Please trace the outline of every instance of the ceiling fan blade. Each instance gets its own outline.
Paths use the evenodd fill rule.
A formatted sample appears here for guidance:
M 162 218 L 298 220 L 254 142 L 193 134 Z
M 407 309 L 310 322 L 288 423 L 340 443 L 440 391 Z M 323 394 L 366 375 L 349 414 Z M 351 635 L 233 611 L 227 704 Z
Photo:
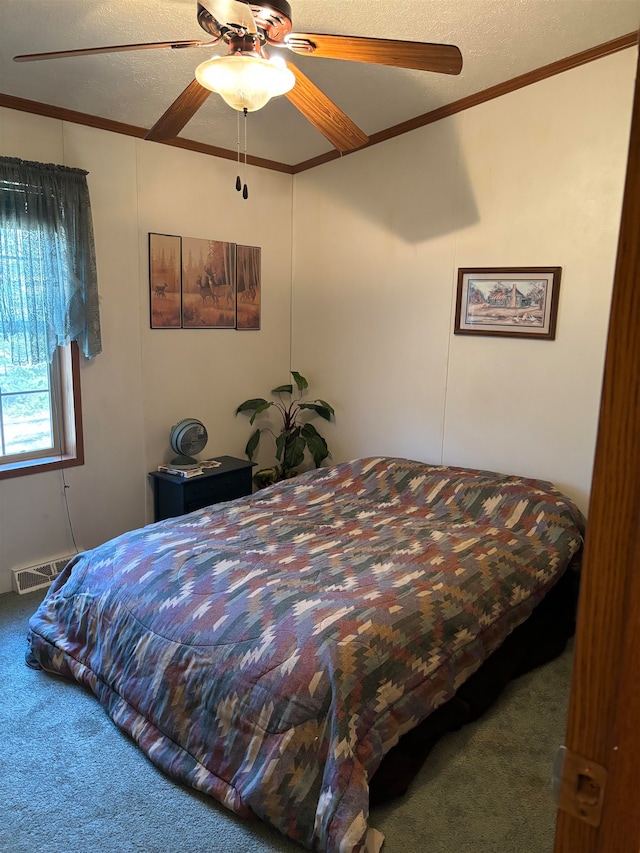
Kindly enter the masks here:
M 216 44 L 217 40 L 205 42 L 198 39 L 191 39 L 187 40 L 180 40 L 146 43 L 108 46 L 29 54 L 14 56 L 14 61 L 21 62 L 72 57 L 107 53 L 153 49 L 171 48 L 176 49 L 205 46 Z
M 305 56 L 346 60 L 449 74 L 459 74 L 462 68 L 462 58 L 461 53 L 457 46 L 406 41 L 320 34 L 290 33 L 284 40 L 284 44 L 295 53 Z
M 292 63 L 287 62 L 287 66 L 295 76 L 296 83 L 292 90 L 286 93 L 286 97 L 307 119 L 322 134 L 329 140 L 334 147 L 340 151 L 349 151 L 363 146 L 368 142 L 368 138 L 345 114 Z
M 149 131 L 144 138 L 153 141 L 163 141 L 175 138 L 183 128 L 205 102 L 211 92 L 203 87 L 194 79 L 178 97 Z
M 238 2 L 238 0 L 198 0 L 199 4 L 220 24 L 225 24 L 244 28 L 250 33 L 257 33 L 256 23 L 250 8 L 246 3 Z

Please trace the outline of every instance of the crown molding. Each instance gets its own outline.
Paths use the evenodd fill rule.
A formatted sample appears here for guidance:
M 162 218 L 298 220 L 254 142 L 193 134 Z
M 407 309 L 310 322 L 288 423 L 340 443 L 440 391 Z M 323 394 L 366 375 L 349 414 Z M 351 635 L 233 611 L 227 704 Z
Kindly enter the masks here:
M 365 145 L 348 152 L 334 150 L 294 165 L 287 164 L 247 155 L 247 163 L 252 166 L 294 175 L 386 141 L 545 79 L 637 45 L 639 34 L 635 31 L 584 51 L 575 54 L 443 106 L 437 109 L 376 133 L 371 136 Z M 147 129 L 76 111 L 0 93 L 0 106 L 142 139 L 149 133 Z M 237 161 L 237 152 L 188 139 L 176 137 L 172 139 L 149 144 L 161 144 L 205 154 L 210 156 Z

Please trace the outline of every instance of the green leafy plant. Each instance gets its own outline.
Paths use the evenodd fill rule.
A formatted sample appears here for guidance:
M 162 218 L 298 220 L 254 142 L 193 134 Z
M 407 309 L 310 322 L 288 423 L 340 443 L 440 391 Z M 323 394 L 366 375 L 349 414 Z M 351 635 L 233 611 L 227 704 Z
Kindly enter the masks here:
M 262 432 L 270 432 L 275 440 L 277 465 L 259 470 L 253 477 L 259 486 L 265 486 L 296 475 L 304 460 L 306 450 L 308 450 L 317 468 L 330 455 L 326 441 L 312 424 L 303 419 L 303 413 L 313 413 L 328 421 L 336 414 L 333 407 L 325 401 L 320 399 L 302 402 L 302 398 L 308 387 L 307 379 L 296 371 L 290 371 L 296 385 L 286 384 L 273 389 L 270 393 L 277 397 L 277 401 L 269 401 L 263 398 L 246 399 L 236 410 L 236 415 L 242 412 L 251 413 L 250 424 L 254 424 L 256 417 L 273 407 L 279 414 L 282 422 L 281 430 L 276 433 L 270 427 L 257 428 L 249 438 L 245 450 L 248 458 L 252 461 L 259 444 Z

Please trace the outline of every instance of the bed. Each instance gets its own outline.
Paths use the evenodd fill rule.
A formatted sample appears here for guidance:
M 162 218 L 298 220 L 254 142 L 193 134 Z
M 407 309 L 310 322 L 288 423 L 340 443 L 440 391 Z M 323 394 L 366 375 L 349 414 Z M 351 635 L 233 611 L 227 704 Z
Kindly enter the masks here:
M 584 519 L 574 504 L 549 483 L 483 471 L 430 465 L 401 458 L 375 457 L 315 470 L 248 496 L 134 530 L 74 558 L 54 583 L 30 622 L 28 663 L 79 682 L 93 691 L 112 719 L 158 767 L 180 782 L 207 793 L 241 816 L 262 818 L 308 848 L 329 853 L 378 852 L 384 839 L 369 823 L 369 785 L 397 741 L 449 707 L 461 688 L 495 655 L 576 563 L 583 543 Z

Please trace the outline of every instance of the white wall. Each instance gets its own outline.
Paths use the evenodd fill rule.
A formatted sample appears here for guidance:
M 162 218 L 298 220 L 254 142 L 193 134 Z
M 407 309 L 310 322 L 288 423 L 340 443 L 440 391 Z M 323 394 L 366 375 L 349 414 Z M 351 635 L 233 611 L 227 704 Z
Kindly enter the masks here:
M 628 50 L 520 90 L 411 133 L 297 176 L 294 192 L 293 364 L 309 377 L 313 391 L 336 406 L 337 422 L 324 431 L 336 461 L 369 454 L 401 455 L 430 462 L 490 469 L 552 480 L 587 509 L 630 124 L 636 51 Z M 452 335 L 457 273 L 459 267 L 558 266 L 563 268 L 556 341 L 528 340 Z
M 325 398 L 337 408 L 337 423 L 321 426 L 337 461 L 369 454 L 396 454 L 432 462 L 490 468 L 551 479 L 587 508 L 631 109 L 636 51 L 629 50 L 534 85 L 435 124 L 295 177 L 250 168 L 250 199 L 245 203 L 234 190 L 236 164 L 186 151 L 0 108 L 0 154 L 87 168 L 93 211 L 101 301 L 104 353 L 81 366 L 86 465 L 66 471 L 70 515 L 78 548 L 88 548 L 152 519 L 151 496 L 146 474 L 168 456 L 168 428 L 182 416 L 202 418 L 211 437 L 204 455 L 241 455 L 251 428 L 233 413 L 239 402 L 287 381 L 290 366 L 308 376 L 311 395 Z M 149 231 L 215 239 L 262 246 L 262 328 L 259 332 L 149 329 L 147 249 Z M 457 269 L 461 266 L 560 265 L 563 269 L 557 339 L 553 342 L 452 336 Z M 0 593 L 10 588 L 10 569 L 74 552 L 59 471 L 0 481 Z
M 96 245 L 104 353 L 81 366 L 85 453 L 86 465 L 65 471 L 72 529 L 78 548 L 85 549 L 152 520 L 152 497 L 146 474 L 169 456 L 168 428 L 182 417 L 201 417 L 210 432 L 204 456 L 228 454 L 241 457 L 251 428 L 244 418 L 235 418 L 235 407 L 247 397 L 262 395 L 288 377 L 290 350 L 291 230 L 291 176 L 249 168 L 250 199 L 245 202 L 235 190 L 236 167 L 234 163 L 106 132 L 0 108 L 0 154 L 88 169 Z M 149 322 L 148 235 L 150 231 L 262 246 L 262 327 L 260 331 L 208 330 L 151 330 Z M 67 517 L 61 472 L 48 472 L 0 481 L 0 592 L 10 590 L 12 569 L 76 551 Z

